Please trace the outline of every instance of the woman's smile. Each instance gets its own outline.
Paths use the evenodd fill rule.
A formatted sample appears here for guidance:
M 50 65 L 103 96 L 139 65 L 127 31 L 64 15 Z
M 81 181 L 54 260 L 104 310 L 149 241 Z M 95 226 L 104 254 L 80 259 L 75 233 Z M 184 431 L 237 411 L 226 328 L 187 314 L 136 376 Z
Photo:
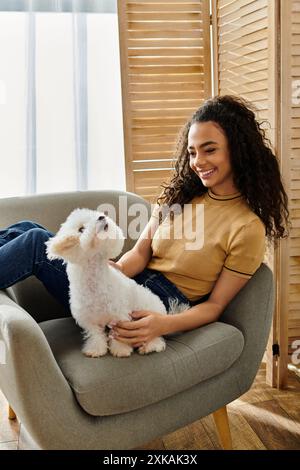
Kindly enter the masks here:
M 207 179 L 211 177 L 217 170 L 217 168 L 212 168 L 212 169 L 204 171 L 199 171 L 199 175 L 201 179 Z

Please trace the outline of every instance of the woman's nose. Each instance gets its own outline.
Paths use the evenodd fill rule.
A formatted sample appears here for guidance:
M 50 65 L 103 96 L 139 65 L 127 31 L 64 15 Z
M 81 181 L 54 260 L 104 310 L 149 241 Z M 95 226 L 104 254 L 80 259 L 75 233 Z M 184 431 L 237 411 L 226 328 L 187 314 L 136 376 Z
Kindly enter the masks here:
M 202 166 L 204 165 L 206 160 L 205 157 L 199 154 L 196 154 L 195 158 L 194 159 L 194 165 L 197 166 Z

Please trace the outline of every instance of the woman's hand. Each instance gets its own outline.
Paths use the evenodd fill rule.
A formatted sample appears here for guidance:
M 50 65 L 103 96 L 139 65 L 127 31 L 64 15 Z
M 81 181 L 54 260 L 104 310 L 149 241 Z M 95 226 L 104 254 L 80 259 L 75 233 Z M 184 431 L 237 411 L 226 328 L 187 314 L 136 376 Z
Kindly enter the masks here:
M 148 343 L 155 338 L 167 333 L 166 328 L 166 319 L 167 315 L 163 315 L 152 311 L 144 310 L 141 310 L 132 312 L 131 316 L 134 321 L 119 321 L 111 330 L 110 336 L 121 342 L 131 345 L 133 347 L 138 347 Z

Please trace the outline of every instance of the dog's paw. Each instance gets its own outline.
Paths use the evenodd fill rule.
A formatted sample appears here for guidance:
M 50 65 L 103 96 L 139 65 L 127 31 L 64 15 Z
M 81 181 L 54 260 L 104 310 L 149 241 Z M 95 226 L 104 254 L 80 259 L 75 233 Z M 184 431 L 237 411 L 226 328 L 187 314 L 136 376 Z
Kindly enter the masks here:
M 166 344 L 164 339 L 160 337 L 158 337 L 151 341 L 147 344 L 139 347 L 138 349 L 138 353 L 143 355 L 152 352 L 161 352 L 165 350 L 166 348 Z
M 97 341 L 96 342 L 94 338 L 92 339 L 88 339 L 83 348 L 82 349 L 83 354 L 88 357 L 92 357 L 94 358 L 103 356 L 107 354 L 108 346 L 107 348 L 107 343 L 102 341 Z
M 118 357 L 129 357 L 131 354 L 133 350 L 133 348 L 129 345 L 122 343 L 114 339 L 111 339 L 109 343 L 109 346 L 110 352 L 113 356 Z
M 83 351 L 83 352 L 86 357 L 95 358 L 103 356 L 107 354 L 107 350 L 104 352 L 95 351 L 91 350 L 86 350 L 88 351 Z

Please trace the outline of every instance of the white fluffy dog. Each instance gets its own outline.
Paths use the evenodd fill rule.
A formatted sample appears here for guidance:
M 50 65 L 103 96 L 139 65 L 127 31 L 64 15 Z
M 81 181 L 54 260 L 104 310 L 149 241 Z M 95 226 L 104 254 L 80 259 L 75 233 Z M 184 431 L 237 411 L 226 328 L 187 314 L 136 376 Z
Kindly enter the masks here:
M 61 226 L 57 234 L 46 242 L 47 248 L 47 255 L 49 259 L 63 259 L 67 264 L 67 273 L 70 285 L 70 302 L 71 312 L 78 325 L 83 329 L 86 341 L 83 347 L 83 353 L 90 357 L 97 357 L 105 355 L 109 347 L 111 354 L 118 357 L 130 356 L 133 350 L 131 346 L 114 339 L 108 340 L 104 327 L 112 321 L 130 321 L 129 315 L 132 311 L 144 309 L 166 314 L 165 306 L 158 296 L 126 276 L 108 263 L 109 259 L 117 257 L 121 252 L 124 244 L 124 237 L 121 229 L 104 213 L 87 209 L 75 209 Z M 142 354 L 149 353 L 154 351 L 159 352 L 165 350 L 165 340 L 161 337 L 157 337 L 147 344 L 139 347 L 138 352 Z

